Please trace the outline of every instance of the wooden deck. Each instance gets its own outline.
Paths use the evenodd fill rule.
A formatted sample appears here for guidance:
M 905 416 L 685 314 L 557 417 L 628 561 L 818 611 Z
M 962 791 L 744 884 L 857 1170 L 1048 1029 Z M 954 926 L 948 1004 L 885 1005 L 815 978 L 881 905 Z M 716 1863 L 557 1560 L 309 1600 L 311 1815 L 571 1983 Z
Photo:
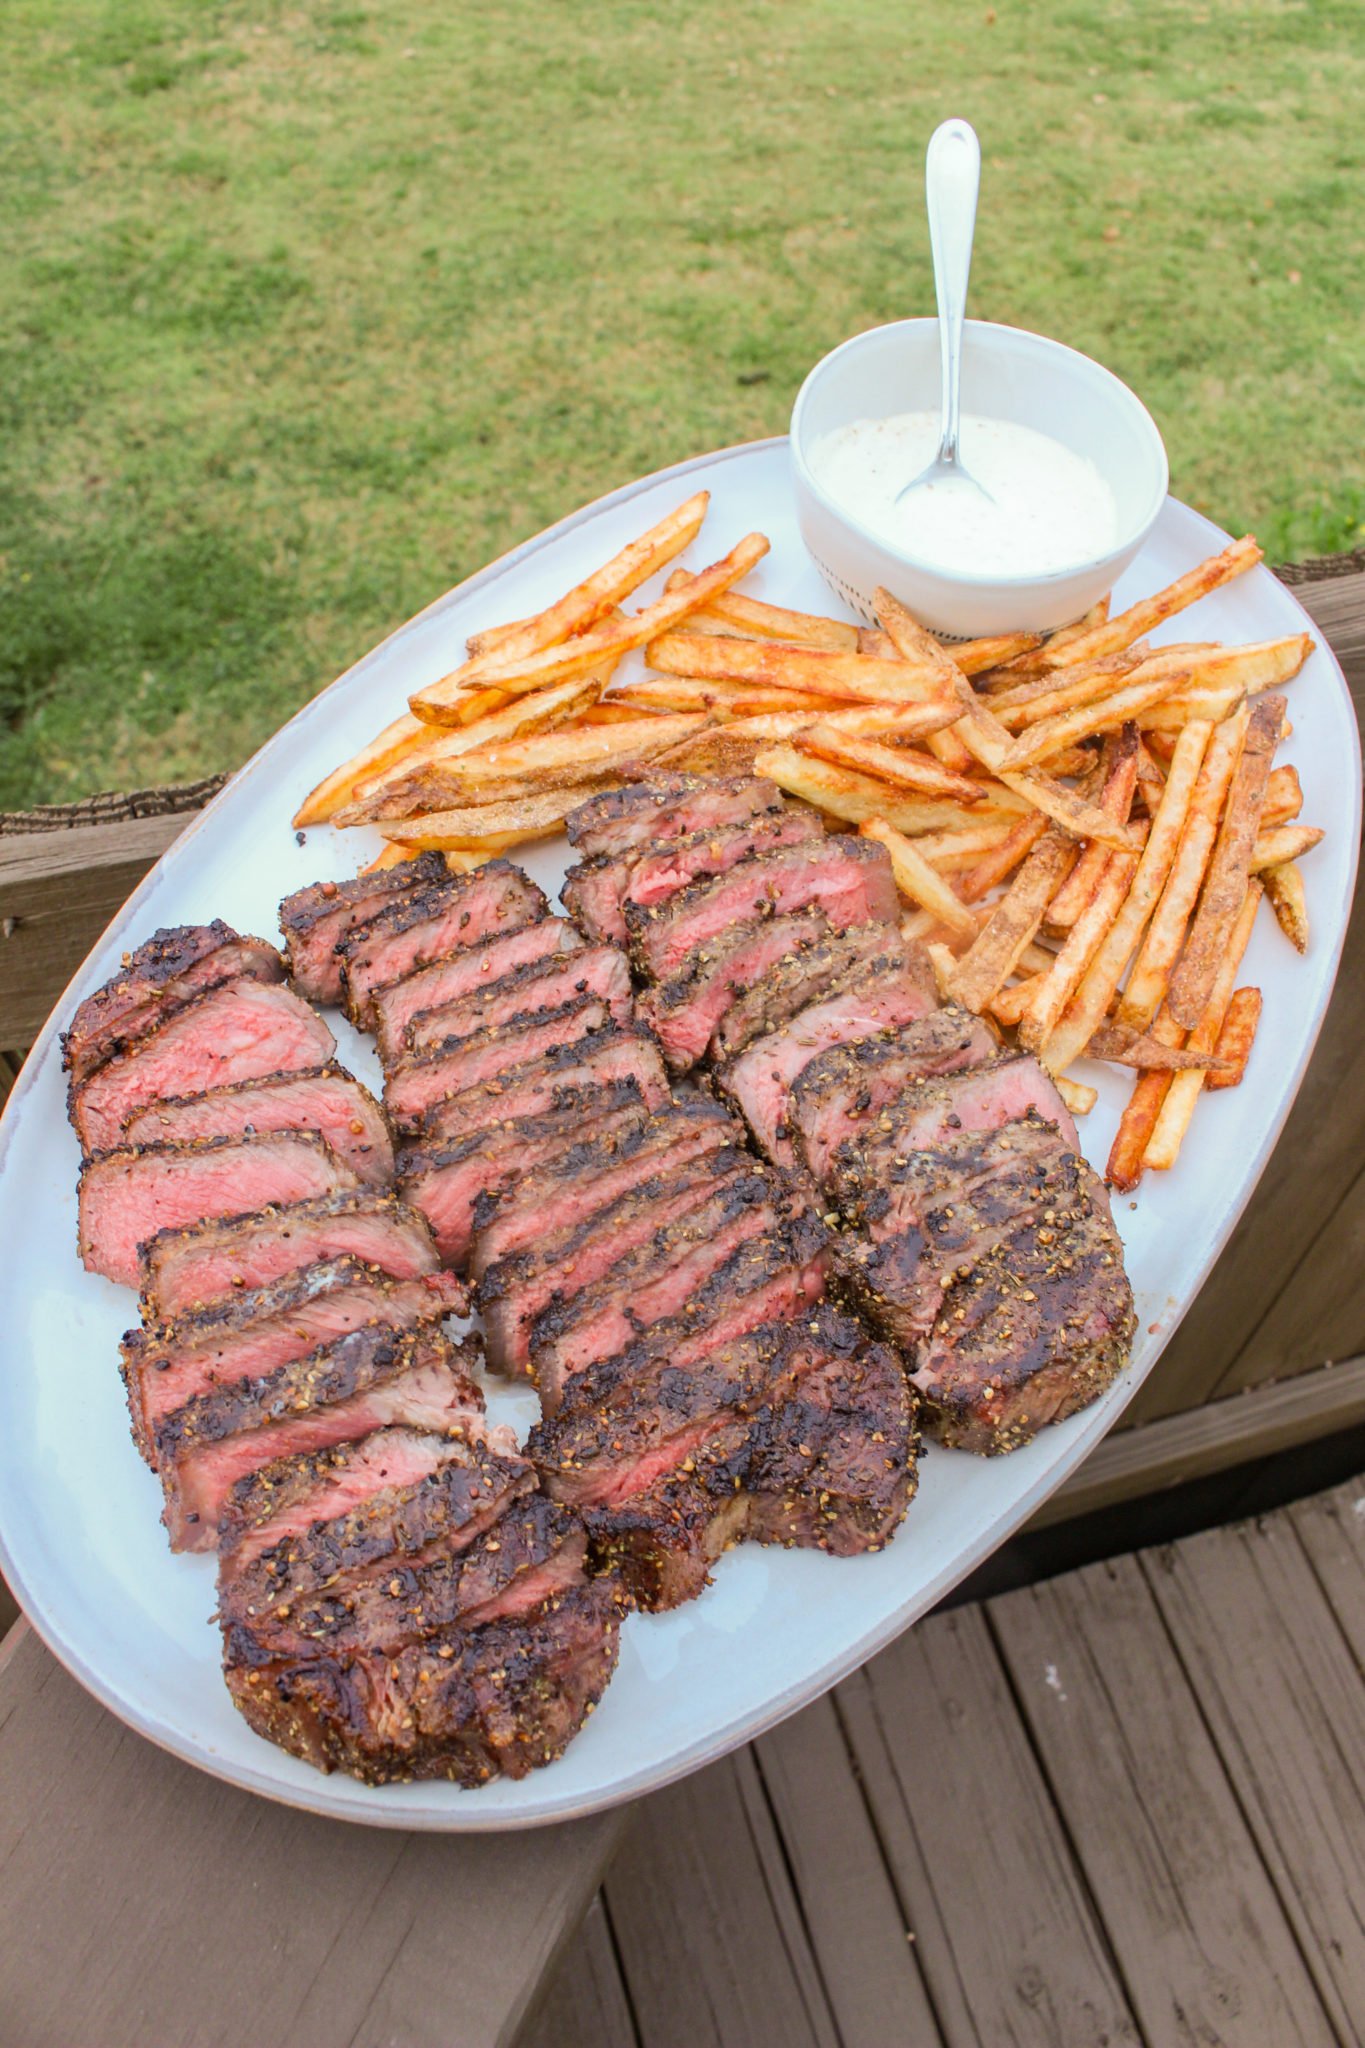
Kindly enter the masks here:
M 640 1806 L 599 1896 L 518 2048 L 1115 2048 L 1120 2044 L 1285 2048 L 1365 2039 L 1365 1478 L 1256 1522 L 1221 1528 L 929 1619 L 829 1696 L 750 1748 Z

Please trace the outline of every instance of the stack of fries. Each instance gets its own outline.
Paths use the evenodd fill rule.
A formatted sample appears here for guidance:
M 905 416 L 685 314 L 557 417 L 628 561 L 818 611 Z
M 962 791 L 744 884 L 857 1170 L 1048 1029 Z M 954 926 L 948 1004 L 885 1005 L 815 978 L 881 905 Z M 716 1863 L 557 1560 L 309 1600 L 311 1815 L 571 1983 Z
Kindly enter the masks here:
M 1139 1072 L 1107 1166 L 1111 1185 L 1130 1190 L 1146 1169 L 1173 1165 L 1200 1093 L 1241 1081 L 1260 1015 L 1261 992 L 1234 983 L 1262 895 L 1300 953 L 1309 937 L 1299 860 L 1324 834 L 1297 822 L 1302 800 L 1295 769 L 1272 762 L 1288 727 L 1282 695 L 1314 645 L 1308 635 L 1241 647 L 1194 641 L 1152 649 L 1145 635 L 1262 559 L 1254 539 L 1243 539 L 1117 616 L 1105 600 L 1082 620 L 1045 638 L 1023 633 L 948 646 L 936 641 L 887 591 L 877 592 L 875 629 L 776 607 L 735 590 L 769 547 L 754 533 L 700 573 L 674 570 L 658 600 L 629 615 L 623 602 L 697 538 L 709 503 L 700 492 L 542 613 L 472 636 L 460 668 L 415 693 L 406 712 L 309 794 L 294 824 L 376 825 L 388 843 L 381 865 L 433 848 L 462 868 L 554 833 L 583 798 L 651 771 L 754 772 L 886 846 L 909 910 L 904 929 L 927 942 L 943 995 L 987 1016 L 1041 1058 L 1076 1112 L 1092 1107 L 1097 1092 L 1068 1071 L 1084 1055 Z M 623 657 L 640 648 L 651 673 L 619 676 Z

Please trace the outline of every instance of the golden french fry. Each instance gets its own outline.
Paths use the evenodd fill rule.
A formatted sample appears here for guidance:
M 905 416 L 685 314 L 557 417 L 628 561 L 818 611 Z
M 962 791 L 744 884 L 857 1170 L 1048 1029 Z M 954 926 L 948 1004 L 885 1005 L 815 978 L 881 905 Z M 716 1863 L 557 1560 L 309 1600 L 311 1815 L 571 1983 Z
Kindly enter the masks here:
M 1260 883 L 1253 878 L 1247 885 L 1245 896 L 1227 937 L 1226 948 L 1216 967 L 1205 1007 L 1186 1040 L 1187 1051 L 1214 1051 L 1235 985 L 1236 975 L 1251 932 L 1262 891 Z M 1204 1082 L 1203 1070 L 1187 1070 L 1173 1076 L 1143 1156 L 1143 1165 L 1154 1170 L 1169 1170 L 1175 1162 Z
M 1127 823 L 1140 766 L 1141 747 L 1136 727 L 1131 721 L 1106 740 L 1102 763 L 1103 784 L 1097 800 L 1098 808 L 1122 825 Z M 1065 929 L 1073 925 L 1089 903 L 1108 864 L 1111 850 L 1099 842 L 1091 841 L 1087 843 L 1070 876 L 1049 905 L 1047 915 L 1049 926 Z
M 959 772 L 968 772 L 975 764 L 975 758 L 950 725 L 929 733 L 926 737 L 926 745 L 944 765 Z
M 557 729 L 510 742 L 483 746 L 439 765 L 432 772 L 431 784 L 444 793 L 443 808 L 462 802 L 513 800 L 633 767 L 687 741 L 706 729 L 709 722 L 703 714 L 649 715 L 603 727 Z
M 942 702 L 946 723 L 952 719 L 952 699 L 939 680 L 921 667 L 895 660 L 883 660 L 848 652 L 784 642 L 667 632 L 650 641 L 646 657 L 657 670 L 695 678 L 732 680 L 794 689 L 837 700 L 894 704 Z
M 1155 816 L 1165 785 L 1165 768 L 1157 759 L 1146 741 L 1140 738 L 1137 753 L 1137 784 L 1149 817 Z M 1165 763 L 1169 764 L 1169 754 Z
M 1145 732 L 1167 731 L 1176 733 L 1194 719 L 1216 723 L 1229 716 L 1246 700 L 1246 692 L 1238 685 L 1230 683 L 1183 689 L 1155 705 L 1141 716 L 1139 722 Z
M 1047 826 L 956 968 L 952 983 L 953 998 L 978 1013 L 985 1009 L 1019 963 L 1024 948 L 1034 938 L 1053 893 L 1068 873 L 1077 851 L 1074 844 L 1056 826 Z
M 421 850 L 415 846 L 401 841 L 389 841 L 376 857 L 359 870 L 360 874 L 365 875 L 397 866 L 414 857 Z
M 777 782 L 787 792 L 844 821 L 859 825 L 878 817 L 905 834 L 955 829 L 975 820 L 976 809 L 986 810 L 985 804 L 968 809 L 955 803 L 911 796 L 900 797 L 877 779 L 804 755 L 793 746 L 780 744 L 764 747 L 752 761 L 753 772 Z M 726 735 L 736 732 L 736 726 L 719 729 Z
M 1032 1050 L 1040 1050 L 1049 1040 L 1101 943 L 1120 913 L 1134 881 L 1139 859 L 1138 855 L 1110 852 L 1089 903 L 1075 920 L 1054 965 L 1020 1021 L 1020 1040 Z
M 747 717 L 771 712 L 804 711 L 812 721 L 821 717 L 829 707 L 828 701 L 813 695 L 776 687 L 666 675 L 645 677 L 626 684 L 615 692 L 612 701 L 631 704 L 642 710 L 679 711 L 708 711 L 719 717 Z
M 1264 874 L 1266 870 L 1296 861 L 1322 841 L 1325 835 L 1320 828 L 1297 825 L 1288 825 L 1261 831 L 1257 837 L 1250 860 L 1250 871 Z
M 1206 723 L 1187 728 L 1177 749 L 1158 811 L 1152 822 L 1127 897 L 1100 944 L 1063 1016 L 1040 1053 L 1052 1073 L 1064 1071 L 1083 1051 L 1092 1032 L 1103 1019 L 1123 971 L 1140 940 L 1160 896 L 1173 861 L 1211 729 Z
M 1028 652 L 1042 644 L 1039 635 L 1027 633 L 1013 633 L 954 643 L 949 651 L 952 660 L 963 675 L 974 676 Z M 890 635 L 880 628 L 862 628 L 858 630 L 857 649 L 860 653 L 886 658 L 900 658 Z
M 1092 661 L 1049 671 L 1046 675 L 991 695 L 990 709 L 1006 727 L 1016 731 L 1104 696 L 1138 669 L 1143 657 L 1137 649 L 1127 649 Z
M 1073 1116 L 1086 1115 L 1093 1109 L 1098 1098 L 1098 1090 L 1089 1084 L 1079 1082 L 1068 1076 L 1054 1077 L 1054 1083 L 1066 1106 Z
M 1010 817 L 994 819 L 981 825 L 965 827 L 959 830 L 946 830 L 918 836 L 917 846 L 922 856 L 936 865 L 974 862 L 980 855 L 991 852 L 1009 838 L 1016 828 L 1016 822 Z
M 1106 1167 L 1106 1180 L 1119 1192 L 1129 1192 L 1138 1185 L 1143 1173 L 1143 1158 L 1173 1076 L 1172 1071 L 1158 1069 L 1141 1073 L 1129 1101 L 1122 1114 Z M 1182 1047 L 1185 1034 L 1163 1011 L 1155 1020 L 1152 1035 L 1155 1042 L 1174 1048 Z
M 1042 973 L 1035 973 L 998 991 L 989 1006 L 990 1013 L 1001 1024 L 1011 1028 L 1017 1026 L 1045 977 Z
M 1098 1026 L 1086 1048 L 1086 1056 L 1144 1071 L 1159 1071 L 1167 1074 L 1197 1067 L 1206 1074 L 1223 1073 L 1229 1065 L 1215 1052 L 1187 1050 L 1180 1046 L 1170 1047 L 1154 1034 L 1137 1033 L 1110 1021 Z
M 1305 892 L 1301 873 L 1292 860 L 1270 866 L 1261 877 L 1278 923 L 1285 934 L 1301 955 L 1307 951 L 1310 932 Z
M 728 591 L 704 607 L 704 616 L 742 634 L 799 644 L 857 652 L 858 628 L 854 623 L 788 609 Z
M 454 703 L 471 680 L 517 694 L 589 672 L 605 660 L 615 658 L 650 641 L 747 573 L 767 553 L 769 544 L 762 534 L 749 534 L 720 561 L 690 578 L 686 584 L 630 617 L 593 627 L 565 642 L 544 646 L 538 651 L 513 659 L 503 647 L 415 694 L 409 701 L 413 714 L 439 724 L 452 722 Z
M 975 937 L 977 929 L 976 919 L 939 874 L 917 851 L 912 842 L 881 819 L 873 819 L 862 825 L 862 833 L 887 848 L 897 886 L 903 895 L 930 912 L 951 931 Z
M 984 793 L 980 785 L 922 754 L 851 736 L 826 723 L 815 723 L 802 733 L 798 741 L 800 751 L 882 780 L 897 789 L 906 789 L 926 795 L 954 798 L 968 804 L 981 803 Z
M 590 705 L 577 715 L 577 721 L 580 725 L 589 727 L 627 722 L 640 715 L 640 707 L 633 705 L 625 695 L 618 699 L 604 700 Z
M 1262 991 L 1255 987 L 1244 987 L 1233 991 L 1216 1041 L 1216 1051 L 1220 1065 L 1206 1074 L 1205 1087 L 1211 1091 L 1239 1085 L 1244 1077 L 1262 1010 Z
M 1152 649 L 1143 641 L 1127 649 L 1086 662 L 1049 671 L 1045 676 L 991 696 L 991 707 L 1006 725 L 1019 728 L 1104 694 L 1107 676 L 1124 673 L 1126 682 L 1136 684 L 1178 671 L 1188 675 L 1190 688 L 1221 688 L 1250 694 L 1285 684 L 1300 670 L 1314 645 L 1309 635 L 1296 635 L 1282 640 L 1238 646 L 1224 646 L 1217 643 L 1183 643 Z
M 1054 642 L 1040 652 L 1042 665 L 1050 668 L 1119 651 L 1215 589 L 1255 566 L 1262 558 L 1262 550 L 1252 536 L 1237 541 L 1149 597 L 1138 602 L 1116 617 L 1112 616 L 1058 648 Z
M 1030 811 L 1019 816 L 1007 836 L 1001 839 L 978 860 L 960 882 L 958 892 L 964 901 L 975 904 L 1015 870 L 1048 828 L 1048 821 L 1041 813 Z
M 552 836 L 561 830 L 567 814 L 590 796 L 620 781 L 620 777 L 598 776 L 576 786 L 541 792 L 520 800 L 457 807 L 388 825 L 381 819 L 377 828 L 388 837 L 399 837 L 419 849 L 500 852 L 522 842 Z
M 426 729 L 421 721 L 404 712 L 356 754 L 318 783 L 301 804 L 292 821 L 296 830 L 329 821 L 351 801 L 359 784 L 399 763 L 420 744 Z
M 1095 733 L 1115 730 L 1129 719 L 1139 720 L 1164 698 L 1174 696 L 1188 679 L 1188 671 L 1176 671 L 1140 682 L 1130 682 L 1073 709 L 1030 726 L 1013 744 L 996 771 L 1025 769 L 1047 759 L 1053 753 Z
M 1302 791 L 1297 771 L 1291 763 L 1272 768 L 1267 782 L 1261 817 L 1262 828 L 1286 824 L 1298 817 L 1302 807 Z
M 1197 909 L 1181 957 L 1171 975 L 1166 1003 L 1176 1021 L 1191 1030 L 1197 1025 L 1208 1002 L 1228 941 L 1228 934 L 1243 902 L 1270 766 L 1284 709 L 1284 699 L 1271 695 L 1260 698 L 1250 712 L 1242 751 L 1230 783 L 1223 817 Z
M 928 955 L 934 975 L 940 1000 L 945 1003 L 951 1001 L 951 982 L 957 966 L 957 956 L 945 942 L 927 941 L 925 949 Z

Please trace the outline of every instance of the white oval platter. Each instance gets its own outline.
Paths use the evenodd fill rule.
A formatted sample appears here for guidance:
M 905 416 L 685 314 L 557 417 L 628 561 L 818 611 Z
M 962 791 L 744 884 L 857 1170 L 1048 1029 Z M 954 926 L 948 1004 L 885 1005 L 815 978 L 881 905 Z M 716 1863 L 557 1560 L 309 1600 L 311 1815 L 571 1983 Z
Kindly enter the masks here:
M 154 927 L 218 917 L 273 938 L 282 895 L 313 879 L 351 875 L 379 844 L 322 828 L 298 843 L 288 821 L 303 793 L 393 716 L 408 693 L 457 664 L 468 633 L 540 608 L 699 486 L 711 489 L 713 507 L 689 561 L 712 561 L 750 528 L 769 534 L 773 551 L 745 588 L 781 603 L 828 611 L 832 600 L 800 544 L 789 489 L 787 443 L 780 438 L 684 463 L 607 497 L 513 552 L 434 603 L 306 707 L 238 775 L 142 884 L 77 976 L 25 1067 L 0 1126 L 0 1300 L 9 1337 L 0 1387 L 0 1566 L 38 1632 L 81 1683 L 137 1731 L 211 1773 L 280 1801 L 371 1825 L 454 1831 L 504 1830 L 569 1818 L 646 1793 L 725 1753 L 817 1696 L 925 1613 L 1020 1525 L 1105 1435 L 1154 1364 L 1235 1227 L 1295 1096 L 1330 996 L 1353 890 L 1360 823 L 1360 755 L 1353 709 L 1337 663 L 1322 642 L 1291 689 L 1292 738 L 1284 751 L 1303 777 L 1305 819 L 1329 828 L 1325 842 L 1303 863 L 1314 937 L 1304 960 L 1263 914 L 1241 977 L 1265 989 L 1265 1013 L 1245 1084 L 1203 1101 L 1181 1161 L 1116 1208 L 1141 1317 L 1133 1365 L 1096 1405 L 1007 1458 L 988 1461 L 928 1447 L 918 1496 L 896 1541 L 882 1555 L 851 1561 L 745 1545 L 722 1558 L 707 1594 L 673 1614 L 626 1621 L 619 1669 L 597 1712 L 560 1762 L 525 1779 L 467 1792 L 442 1783 L 371 1788 L 316 1772 L 255 1737 L 233 1710 L 219 1673 L 212 1561 L 172 1557 L 159 1525 L 159 1491 L 130 1441 L 117 1366 L 118 1337 L 135 1316 L 132 1295 L 81 1270 L 76 1253 L 77 1146 L 66 1121 L 57 1027 Z M 1253 641 L 1312 628 L 1300 606 L 1265 569 L 1208 598 L 1165 636 Z M 1169 500 L 1149 543 L 1116 592 L 1116 607 L 1160 586 L 1223 544 L 1226 537 L 1195 513 Z M 1102 1168 L 1127 1088 L 1114 1070 L 1093 1068 L 1101 1103 L 1081 1125 L 1085 1151 Z M 564 871 L 564 842 L 530 849 L 525 865 L 554 894 Z M 535 1399 L 491 1388 L 492 1413 L 528 1427 Z M 377 1085 L 372 1050 L 340 1024 L 340 1056 Z

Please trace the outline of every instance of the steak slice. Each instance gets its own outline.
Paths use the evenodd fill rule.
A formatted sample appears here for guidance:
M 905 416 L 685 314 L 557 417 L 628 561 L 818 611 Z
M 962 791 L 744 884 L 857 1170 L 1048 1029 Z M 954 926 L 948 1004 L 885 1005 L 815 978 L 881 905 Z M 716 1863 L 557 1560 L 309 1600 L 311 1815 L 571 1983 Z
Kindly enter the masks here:
M 795 807 L 730 824 L 705 829 L 677 842 L 641 844 L 615 856 L 598 856 L 569 870 L 561 893 L 566 909 L 591 938 L 624 944 L 628 936 L 626 904 L 647 910 L 661 904 L 694 881 L 723 873 L 745 858 L 823 837 L 823 827 L 817 813 L 804 807 Z
M 233 1487 L 247 1475 L 282 1457 L 314 1453 L 394 1425 L 444 1432 L 482 1424 L 483 1396 L 468 1374 L 476 1362 L 472 1351 L 458 1351 L 435 1323 L 400 1333 L 383 1323 L 364 1326 L 265 1376 L 198 1395 L 157 1424 L 154 1447 L 166 1502 L 163 1517 L 174 1551 L 214 1548 L 219 1517 Z
M 683 775 L 662 776 L 590 798 L 567 816 L 565 829 L 572 845 L 585 855 L 617 855 L 635 846 L 656 846 L 668 839 L 679 839 L 783 809 L 783 796 L 776 785 L 755 777 L 713 778 Z
M 347 1656 L 372 1652 L 394 1656 L 405 1647 L 458 1626 L 465 1629 L 539 1607 L 544 1600 L 583 1582 L 587 1543 L 580 1520 L 538 1492 L 513 1502 L 489 1532 L 462 1550 L 396 1561 L 385 1559 L 362 1574 L 350 1574 L 342 1586 L 259 1610 L 249 1623 L 230 1624 L 225 1632 L 226 1663 L 248 1666 L 275 1657 Z
M 646 1178 L 681 1167 L 696 1157 L 735 1143 L 741 1135 L 732 1117 L 713 1100 L 698 1096 L 678 1101 L 652 1119 L 577 1143 L 495 1198 L 476 1206 L 472 1269 L 478 1278 L 499 1260 L 573 1220 L 584 1220 Z
M 205 926 L 164 928 L 126 957 L 119 973 L 79 1005 L 63 1040 L 63 1064 L 78 1083 L 106 1059 L 128 1049 L 173 1010 L 224 981 L 246 979 L 273 982 L 284 980 L 284 962 L 276 949 L 261 938 L 243 937 L 218 919 Z
M 342 975 L 338 944 L 353 928 L 376 914 L 385 904 L 419 890 L 428 889 L 447 879 L 450 871 L 443 854 L 432 851 L 390 868 L 370 871 L 349 880 L 313 884 L 290 895 L 280 904 L 279 921 L 286 938 L 291 976 L 300 993 L 317 1003 L 338 1004 L 342 997 Z
M 372 990 L 400 979 L 458 949 L 540 920 L 549 913 L 544 894 L 520 868 L 501 858 L 390 902 L 339 942 L 347 1012 L 360 1029 L 373 1029 Z
M 798 1163 L 787 1125 L 788 1099 L 793 1082 L 810 1060 L 833 1046 L 870 1039 L 919 1020 L 934 1007 L 914 972 L 892 961 L 872 964 L 853 973 L 854 986 L 813 1005 L 780 1029 L 756 1041 L 717 1077 L 723 1089 L 736 1102 L 760 1147 L 773 1162 L 786 1168 Z
M 804 945 L 818 940 L 829 932 L 829 924 L 819 909 L 809 909 L 793 915 L 751 920 L 720 935 L 714 943 L 699 949 L 672 980 L 646 992 L 637 1004 L 637 1019 L 655 1032 L 670 1068 L 679 1073 L 697 1064 L 732 1003 L 767 971 Z
M 745 1243 L 777 1231 L 795 1207 L 787 1191 L 759 1171 L 725 1182 L 708 1201 L 655 1232 L 651 1238 L 616 1263 L 606 1276 L 567 1300 L 555 1299 L 536 1317 L 530 1334 L 530 1358 L 538 1380 L 543 1372 L 555 1389 L 555 1400 L 573 1399 L 571 1381 L 586 1365 L 615 1355 L 652 1323 L 674 1317 L 683 1311 L 697 1289 Z
M 720 1021 L 710 1051 L 717 1060 L 731 1060 L 756 1039 L 778 1029 L 815 1002 L 821 1000 L 856 971 L 896 950 L 903 965 L 919 974 L 918 948 L 897 939 L 880 924 L 869 924 L 838 932 L 826 931 L 781 958 L 738 997 Z
M 248 1379 L 258 1379 L 367 1324 L 381 1321 L 398 1330 L 465 1311 L 464 1292 L 453 1276 L 438 1272 L 407 1281 L 391 1281 L 355 1259 L 340 1257 L 148 1329 L 127 1332 L 120 1347 L 135 1442 L 152 1464 L 159 1425 L 190 1399 Z
M 498 1198 L 527 1174 L 558 1158 L 590 1133 L 603 1139 L 646 1124 L 649 1113 L 632 1080 L 604 1088 L 590 1087 L 540 1116 L 495 1124 L 449 1145 L 436 1139 L 403 1150 L 398 1159 L 399 1186 L 403 1196 L 427 1218 L 443 1262 L 460 1267 L 468 1255 L 479 1197 Z
M 84 1080 L 71 1084 L 68 1110 L 84 1149 L 90 1154 L 117 1146 L 124 1123 L 150 1102 L 199 1094 L 227 1084 L 312 1069 L 332 1061 L 336 1042 L 323 1020 L 288 988 L 247 978 L 221 984 L 172 1012 L 124 1053 L 109 1058 Z
M 1086 1162 L 1076 1158 L 1072 1199 L 1024 1221 L 949 1287 L 931 1334 L 919 1351 L 910 1380 L 921 1397 L 926 1430 L 943 1443 L 985 1453 L 1006 1452 L 1029 1440 L 1043 1425 L 1061 1420 L 1093 1401 L 1127 1364 L 1136 1321 L 1133 1299 L 1102 1188 Z
M 347 1190 L 160 1232 L 141 1248 L 141 1308 L 144 1320 L 168 1319 L 245 1289 L 255 1288 L 322 1260 L 350 1255 L 395 1279 L 410 1279 L 435 1270 L 440 1262 L 425 1218 L 390 1194 Z
M 123 1130 L 123 1145 L 164 1144 L 182 1145 L 204 1139 L 282 1131 L 315 1131 L 362 1182 L 382 1187 L 392 1179 L 394 1167 L 393 1145 L 383 1114 L 371 1093 L 335 1063 L 311 1071 L 234 1084 L 193 1096 L 159 1101 L 135 1112 Z
M 528 963 L 492 985 L 473 991 L 457 1001 L 415 1016 L 407 1027 L 407 1044 L 415 1055 L 454 1038 L 463 1038 L 485 1029 L 490 1030 L 537 1011 L 561 1008 L 567 1003 L 591 996 L 599 997 L 618 1026 L 631 1022 L 633 999 L 629 965 L 624 953 L 613 946 L 586 947 L 566 957 Z
M 690 956 L 728 928 L 762 915 L 771 917 L 816 905 L 836 931 L 868 922 L 894 923 L 899 914 L 899 902 L 887 852 L 874 840 L 846 835 L 830 835 L 742 861 L 726 873 L 689 885 L 657 909 L 626 908 L 633 958 L 642 972 L 660 982 L 675 976 Z
M 462 1039 L 452 1039 L 424 1054 L 406 1057 L 390 1070 L 384 1085 L 385 1106 L 400 1128 L 413 1129 L 430 1109 L 449 1095 L 483 1087 L 499 1078 L 508 1069 L 577 1044 L 608 1026 L 612 1021 L 608 1006 L 596 997 L 584 997 L 551 1012 L 536 1012 Z
M 83 1166 L 78 1189 L 78 1244 L 83 1265 L 125 1286 L 138 1285 L 140 1248 L 162 1231 L 277 1203 L 292 1203 L 357 1187 L 361 1178 L 314 1132 L 274 1132 L 252 1137 L 211 1139 L 192 1144 L 128 1147 L 95 1156 Z
M 512 1375 L 529 1370 L 531 1325 L 553 1297 L 566 1302 L 611 1270 L 617 1261 L 651 1239 L 657 1230 L 701 1205 L 718 1187 L 739 1173 L 752 1172 L 752 1157 L 737 1147 L 701 1155 L 681 1168 L 645 1180 L 585 1220 L 577 1219 L 491 1266 L 478 1282 L 477 1303 L 483 1321 L 488 1362 L 493 1370 Z
M 439 1009 L 497 981 L 509 973 L 528 964 L 577 950 L 584 943 L 575 928 L 564 920 L 545 917 L 455 951 L 389 985 L 374 989 L 371 994 L 379 1055 L 387 1066 L 400 1056 L 407 1046 L 406 1027 L 421 1013 Z
M 642 1609 L 664 1612 L 697 1597 L 710 1581 L 710 1568 L 723 1552 L 744 1535 L 751 1507 L 743 1488 L 748 1466 L 751 1424 L 747 1418 L 730 1416 L 689 1456 L 641 1492 L 608 1504 L 587 1504 L 580 1511 L 597 1571 L 614 1576 Z
M 257 1614 L 335 1589 L 379 1563 L 462 1551 L 492 1527 L 515 1501 L 536 1489 L 534 1469 L 500 1430 L 456 1435 L 391 1428 L 313 1456 L 283 1458 L 251 1474 L 233 1487 L 220 1521 L 219 1612 L 224 1621 L 250 1623 Z
M 802 1067 L 791 1087 L 786 1118 L 789 1132 L 808 1170 L 823 1186 L 838 1148 L 891 1107 L 915 1082 L 992 1061 L 1000 1048 L 989 1026 L 966 1010 L 950 1004 L 888 1036 L 830 1048 Z
M 601 1580 L 554 1595 L 534 1612 L 409 1647 L 393 1658 L 373 1652 L 353 1658 L 278 1659 L 247 1668 L 231 1664 L 224 1670 L 230 1692 L 254 1731 L 323 1770 L 339 1768 L 369 1783 L 439 1778 L 474 1788 L 500 1774 L 517 1779 L 560 1756 L 606 1689 L 619 1653 L 619 1617 L 613 1588 Z
M 421 1123 L 421 1137 L 454 1141 L 494 1123 L 540 1114 L 559 1107 L 583 1089 L 634 1081 L 649 1109 L 656 1112 L 670 1100 L 669 1082 L 654 1038 L 636 1027 L 622 1028 L 610 1023 L 599 1032 L 503 1071 L 492 1081 L 441 1099 L 426 1112 Z

